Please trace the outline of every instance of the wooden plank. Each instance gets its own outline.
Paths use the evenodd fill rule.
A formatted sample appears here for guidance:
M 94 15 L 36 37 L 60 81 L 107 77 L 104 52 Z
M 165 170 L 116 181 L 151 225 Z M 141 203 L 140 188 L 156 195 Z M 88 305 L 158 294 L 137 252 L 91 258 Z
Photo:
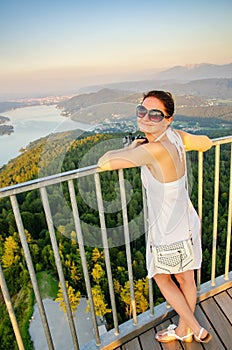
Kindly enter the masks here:
M 200 301 L 200 302 L 217 294 L 222 292 L 230 288 L 231 288 L 232 275 L 232 271 L 230 272 L 229 273 L 229 278 L 226 282 L 223 275 L 220 276 L 216 278 L 215 282 L 215 286 L 212 286 L 211 281 L 209 281 L 201 285 L 200 291 L 198 294 L 198 301 Z
M 193 340 L 191 343 L 182 342 L 183 349 L 186 350 L 202 350 L 204 349 L 202 345 L 202 344 L 199 343 Z
M 198 321 L 201 325 L 203 327 L 212 334 L 213 338 L 208 344 L 204 344 L 204 349 L 209 350 L 225 350 L 225 348 L 218 337 L 218 336 L 211 324 L 209 322 L 207 318 L 202 310 L 198 304 L 196 307 L 196 309 L 195 314 Z
M 155 339 L 155 333 L 154 329 L 152 329 L 140 335 L 140 340 L 142 347 L 143 350 L 148 350 L 146 349 L 153 350 L 160 350 L 161 348 L 160 344 Z
M 180 342 L 178 341 L 173 341 L 169 343 L 161 343 L 162 345 L 162 349 L 165 350 L 183 350 L 183 349 Z M 171 322 L 169 321 L 165 321 L 167 322 L 164 322 L 156 327 L 156 331 L 158 331 L 162 330 L 166 328 L 170 325 Z
M 232 288 L 231 288 L 227 290 L 227 292 L 230 296 L 232 299 Z
M 228 320 L 213 299 L 214 298 L 211 298 L 201 303 L 201 306 L 208 317 L 213 323 L 213 326 L 215 330 L 223 341 L 226 348 L 226 349 L 230 349 L 231 347 L 231 337 L 232 329 L 231 325 Z
M 182 345 L 185 350 L 202 350 L 202 345 L 200 343 L 196 342 L 194 340 L 190 343 L 182 342 Z M 172 323 L 176 324 L 177 326 L 179 321 L 179 316 L 176 315 L 176 316 L 172 318 Z
M 127 343 L 122 346 L 122 350 L 142 350 L 138 340 L 138 338 L 135 338 L 133 339 Z
M 232 300 L 229 295 L 225 292 L 223 292 L 214 297 L 214 298 L 226 316 L 231 323 L 232 320 Z

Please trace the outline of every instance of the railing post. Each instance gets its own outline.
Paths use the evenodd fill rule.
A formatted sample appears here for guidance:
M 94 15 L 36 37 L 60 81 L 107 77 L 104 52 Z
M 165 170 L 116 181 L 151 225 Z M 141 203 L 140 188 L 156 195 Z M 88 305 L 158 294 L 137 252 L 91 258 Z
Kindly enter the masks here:
M 54 347 L 49 327 L 45 311 L 44 306 L 42 302 L 39 290 L 35 272 L 28 245 L 22 220 L 18 206 L 18 204 L 16 196 L 12 195 L 10 198 L 15 218 L 18 231 L 23 249 L 31 280 L 39 310 L 47 341 L 50 350 L 54 350 Z
M 112 307 L 114 324 L 115 330 L 115 335 L 119 334 L 118 320 L 117 315 L 115 296 L 114 291 L 112 274 L 110 262 L 110 259 L 108 243 L 106 226 L 105 221 L 103 204 L 101 188 L 100 182 L 100 178 L 98 173 L 94 174 L 95 179 L 96 191 L 98 207 L 99 213 L 100 221 L 104 251 L 108 281 L 111 303 Z
M 230 259 L 231 241 L 231 235 L 232 217 L 232 142 L 231 145 L 231 152 L 230 167 L 229 194 L 228 214 L 227 231 L 227 237 L 226 252 L 225 271 L 225 280 L 228 280 L 229 268 Z
M 220 160 L 220 144 L 216 144 L 215 153 L 215 170 L 214 191 L 214 214 L 213 229 L 213 233 L 212 254 L 212 262 L 211 279 L 211 283 L 213 287 L 215 284 L 216 264 L 216 259 L 217 241 L 217 237 L 218 217 L 218 209 L 219 189 L 219 180 Z
M 60 282 L 64 299 L 66 305 L 67 315 L 73 341 L 74 348 L 75 350 L 79 350 L 79 346 L 75 327 L 73 319 L 72 313 L 66 288 L 66 284 L 63 271 L 58 247 L 54 228 L 53 223 L 50 207 L 48 199 L 47 192 L 45 187 L 42 187 L 40 190 L 42 201 L 44 208 L 47 223 L 49 231 L 56 264 Z
M 202 236 L 202 207 L 203 195 L 203 152 L 200 152 L 199 150 L 198 155 L 198 214 L 200 218 L 201 226 L 201 238 Z M 197 290 L 200 291 L 201 279 L 201 269 L 198 269 L 197 272 Z
M 75 192 L 73 181 L 74 180 L 69 180 L 68 183 L 69 190 L 71 202 L 73 213 L 74 221 L 76 232 L 78 244 L 79 246 L 82 265 L 85 281 L 88 298 L 90 305 L 91 312 L 96 341 L 96 344 L 99 345 L 101 344 L 96 317 L 92 293 L 87 264 L 82 233 L 78 209 L 76 201 Z
M 121 169 L 118 171 L 119 175 L 119 180 L 121 197 L 122 207 L 123 216 L 124 232 L 125 239 L 126 255 L 127 259 L 128 271 L 130 286 L 130 291 L 132 308 L 133 320 L 135 325 L 137 325 L 138 321 L 137 322 L 136 308 L 135 295 L 134 290 L 133 277 L 132 262 L 130 244 L 129 228 L 128 223 L 127 209 L 125 188 L 123 170 Z
M 2 269 L 1 264 L 0 265 L 0 284 L 2 291 L 2 292 L 4 299 L 8 312 L 12 325 L 15 335 L 17 343 L 19 350 L 25 350 L 20 331 L 15 315 L 14 310 L 12 305 L 10 295 L 7 286 Z
M 147 204 L 146 195 L 146 191 L 143 185 L 142 186 L 143 203 L 144 215 L 144 223 L 145 239 L 145 243 L 147 246 L 148 232 L 148 217 Z M 149 298 L 150 311 L 150 315 L 153 316 L 154 316 L 154 307 L 153 288 L 153 279 L 151 278 L 152 279 L 148 279 Z

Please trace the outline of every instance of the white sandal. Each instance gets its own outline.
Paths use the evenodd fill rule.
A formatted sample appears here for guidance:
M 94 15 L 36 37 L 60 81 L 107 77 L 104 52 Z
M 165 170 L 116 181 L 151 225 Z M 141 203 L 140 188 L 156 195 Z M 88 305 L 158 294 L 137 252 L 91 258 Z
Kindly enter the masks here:
M 202 327 L 200 330 L 200 331 L 197 337 L 195 334 L 194 337 L 195 341 L 204 343 L 208 343 L 212 338 L 212 335 L 211 334 L 207 332 L 207 335 L 203 338 L 201 338 L 202 335 L 205 329 Z
M 172 324 L 162 331 L 158 332 L 155 336 L 155 339 L 160 342 L 166 343 L 171 342 L 177 340 L 187 342 L 192 342 L 192 337 L 193 333 L 190 333 L 182 337 L 178 336 L 175 331 L 175 327 L 176 328 L 178 327 L 174 324 Z

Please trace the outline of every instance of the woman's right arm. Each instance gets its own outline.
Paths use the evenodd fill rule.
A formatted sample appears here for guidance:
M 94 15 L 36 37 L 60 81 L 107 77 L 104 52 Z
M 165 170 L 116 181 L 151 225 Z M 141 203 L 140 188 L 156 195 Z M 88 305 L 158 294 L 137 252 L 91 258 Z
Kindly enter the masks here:
M 143 142 L 135 140 L 129 147 L 117 150 L 113 150 L 106 153 L 98 160 L 98 167 L 102 170 L 114 170 L 124 168 L 128 168 L 135 167 L 147 164 L 149 164 L 154 160 L 154 156 L 151 150 L 150 151 L 151 145 L 149 144 L 140 145 Z

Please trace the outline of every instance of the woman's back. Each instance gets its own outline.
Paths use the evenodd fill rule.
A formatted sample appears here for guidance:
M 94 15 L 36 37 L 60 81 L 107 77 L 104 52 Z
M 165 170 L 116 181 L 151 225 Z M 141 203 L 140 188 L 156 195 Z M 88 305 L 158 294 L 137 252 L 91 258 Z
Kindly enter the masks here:
M 183 142 L 177 132 L 169 128 L 166 133 L 159 142 L 150 143 L 150 149 L 154 157 L 154 161 L 147 165 L 153 176 L 159 181 L 165 183 L 175 181 L 182 177 L 185 173 L 185 169 L 184 154 L 183 155 L 184 147 Z M 174 138 L 175 142 L 172 142 Z

